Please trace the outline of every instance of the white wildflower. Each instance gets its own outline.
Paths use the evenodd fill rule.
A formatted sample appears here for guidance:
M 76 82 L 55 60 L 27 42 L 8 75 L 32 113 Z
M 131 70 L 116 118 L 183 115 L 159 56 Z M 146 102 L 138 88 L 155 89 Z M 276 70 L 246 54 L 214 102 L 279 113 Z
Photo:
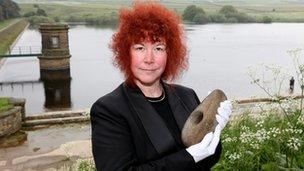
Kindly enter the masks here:
M 301 147 L 301 140 L 297 138 L 292 137 L 292 138 L 289 139 L 287 143 L 288 148 L 295 151 L 298 151 L 299 147 Z
M 251 142 L 249 145 L 254 149 L 258 150 L 260 147 L 260 145 L 256 142 Z
M 251 132 L 243 132 L 243 134 L 242 132 L 240 136 L 239 139 L 242 143 L 248 143 L 252 141 L 254 137 L 254 134 Z
M 271 136 L 275 138 L 276 137 L 281 134 L 281 132 L 279 128 L 274 127 L 269 130 Z
M 293 124 L 289 122 L 287 122 L 287 126 L 290 128 L 293 128 Z
M 241 158 L 241 155 L 237 153 L 233 153 L 229 155 L 228 154 L 228 159 L 231 161 L 235 161 Z
M 241 126 L 241 130 L 244 131 L 249 131 L 251 129 L 247 126 Z
M 262 103 L 257 103 L 256 102 L 255 107 L 259 107 L 262 108 L 263 107 Z
M 264 123 L 264 120 L 261 120 L 257 122 L 256 126 L 258 127 L 262 127 Z
M 253 155 L 255 154 L 251 151 L 246 151 L 244 153 L 249 155 Z
M 302 74 L 304 71 L 304 64 L 302 64 L 298 66 L 299 69 Z
M 225 143 L 236 142 L 237 141 L 237 137 L 234 137 L 230 138 L 232 137 L 228 137 L 222 140 L 223 143 L 227 142 Z
M 301 129 L 288 128 L 282 131 L 286 132 L 284 133 L 291 134 L 302 134 L 303 130 Z
M 270 109 L 273 110 L 279 109 L 280 108 L 280 104 L 278 103 L 271 103 L 270 105 Z
M 304 115 L 302 114 L 299 118 L 298 116 L 297 124 L 299 124 L 304 125 Z
M 266 140 L 270 139 L 269 133 L 270 135 L 270 133 L 263 128 L 263 129 L 257 131 L 255 135 L 255 138 L 260 142 L 264 142 Z

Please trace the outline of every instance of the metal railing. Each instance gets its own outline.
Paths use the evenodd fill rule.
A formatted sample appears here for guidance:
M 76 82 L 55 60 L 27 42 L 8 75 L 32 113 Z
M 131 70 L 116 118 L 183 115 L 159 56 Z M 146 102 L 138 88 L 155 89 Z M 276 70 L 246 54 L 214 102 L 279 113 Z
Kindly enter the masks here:
M 39 46 L 17 46 L 13 47 L 14 48 L 8 50 L 7 54 L 0 54 L 0 58 L 3 57 L 7 58 L 12 57 L 34 57 L 40 55 L 41 55 L 41 47 Z

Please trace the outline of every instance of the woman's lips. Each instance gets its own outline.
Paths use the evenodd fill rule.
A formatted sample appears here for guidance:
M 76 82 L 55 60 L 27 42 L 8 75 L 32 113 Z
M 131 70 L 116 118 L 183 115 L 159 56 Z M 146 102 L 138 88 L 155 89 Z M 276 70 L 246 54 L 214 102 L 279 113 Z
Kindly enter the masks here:
M 150 72 L 158 70 L 156 69 L 146 69 L 140 68 L 140 70 L 146 71 L 150 71 Z

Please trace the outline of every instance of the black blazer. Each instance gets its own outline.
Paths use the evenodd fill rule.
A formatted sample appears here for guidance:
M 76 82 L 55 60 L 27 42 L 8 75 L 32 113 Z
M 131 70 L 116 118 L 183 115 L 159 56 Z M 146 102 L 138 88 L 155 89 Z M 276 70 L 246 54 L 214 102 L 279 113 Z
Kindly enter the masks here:
M 138 170 L 145 171 L 153 170 L 154 171 L 178 171 L 201 170 L 209 170 L 219 160 L 221 152 L 221 144 L 219 144 L 214 155 L 207 158 L 196 164 L 191 155 L 184 149 L 176 150 L 176 143 L 172 135 L 160 115 L 158 115 L 153 107 L 145 98 L 139 88 L 132 88 L 122 84 L 112 92 L 102 97 L 94 103 L 91 109 L 92 141 L 93 157 L 98 171 Z M 182 86 L 163 83 L 164 88 L 175 119 L 180 130 L 182 130 L 184 124 L 189 115 L 199 104 L 199 100 L 193 90 Z

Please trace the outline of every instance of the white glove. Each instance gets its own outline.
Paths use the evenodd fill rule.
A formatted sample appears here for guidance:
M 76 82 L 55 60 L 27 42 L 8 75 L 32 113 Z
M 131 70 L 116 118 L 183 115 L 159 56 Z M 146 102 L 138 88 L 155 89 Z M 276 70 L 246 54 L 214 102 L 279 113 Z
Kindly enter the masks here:
M 216 115 L 216 119 L 218 123 L 213 134 L 213 132 L 206 134 L 202 141 L 197 144 L 191 146 L 186 149 L 188 153 L 190 153 L 196 163 L 214 154 L 217 146 L 219 142 L 221 132 L 228 122 L 232 110 L 232 106 L 230 101 L 226 100 L 226 101 L 220 103 L 220 107 L 218 109 L 218 114 Z
M 220 131 L 223 130 L 223 129 L 227 124 L 232 111 L 232 105 L 230 101 L 229 100 L 225 100 L 225 101 L 220 103 L 220 107 L 217 109 L 218 113 L 216 116 L 216 119 L 218 123 L 218 126 L 220 126 Z
M 214 141 L 214 136 L 213 132 L 209 132 L 211 133 L 206 134 L 202 141 L 198 143 L 187 148 L 186 149 L 188 153 L 190 153 L 193 158 L 195 162 L 196 163 L 214 154 L 215 152 L 215 150 L 218 144 L 218 141 Z

